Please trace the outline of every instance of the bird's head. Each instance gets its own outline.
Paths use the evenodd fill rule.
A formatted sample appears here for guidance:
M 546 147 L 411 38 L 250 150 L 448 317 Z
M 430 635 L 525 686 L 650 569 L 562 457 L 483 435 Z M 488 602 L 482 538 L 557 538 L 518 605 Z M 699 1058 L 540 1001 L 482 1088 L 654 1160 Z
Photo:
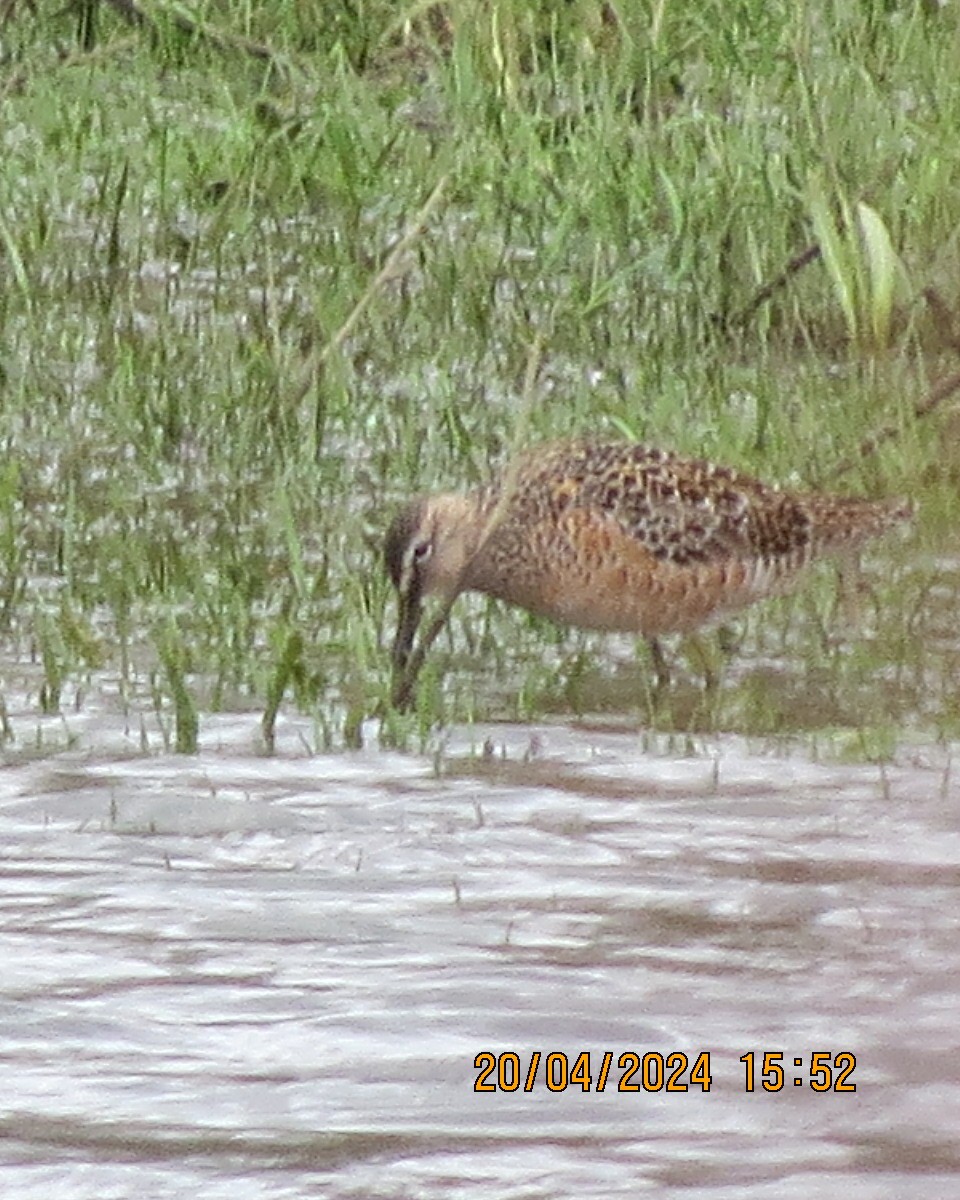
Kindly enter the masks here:
M 387 571 L 398 593 L 398 627 L 393 649 L 393 662 L 395 671 L 404 671 L 421 618 L 423 598 L 435 594 L 449 601 L 466 585 L 469 564 L 475 553 L 481 533 L 478 504 L 469 497 L 453 494 L 439 494 L 415 498 L 402 508 L 392 522 L 385 539 L 384 558 Z

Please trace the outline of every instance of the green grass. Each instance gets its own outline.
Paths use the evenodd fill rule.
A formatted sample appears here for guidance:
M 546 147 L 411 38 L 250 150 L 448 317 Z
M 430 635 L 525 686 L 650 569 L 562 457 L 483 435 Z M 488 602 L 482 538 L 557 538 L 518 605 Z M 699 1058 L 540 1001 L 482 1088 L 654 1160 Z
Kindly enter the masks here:
M 386 697 L 392 602 L 377 550 L 393 504 L 416 489 L 477 483 L 513 446 L 532 344 L 542 345 L 528 440 L 581 432 L 628 432 L 801 486 L 831 486 L 830 471 L 871 430 L 892 421 L 901 432 L 841 481 L 850 490 L 917 495 L 922 517 L 908 544 L 881 549 L 866 629 L 852 621 L 838 650 L 828 609 L 837 587 L 829 569 L 797 598 L 764 607 L 744 620 L 744 661 L 777 655 L 789 678 L 730 677 L 715 711 L 683 703 L 668 721 L 772 733 L 810 728 L 816 708 L 777 697 L 829 694 L 823 724 L 954 730 L 956 648 L 943 640 L 944 612 L 956 611 L 957 573 L 948 562 L 960 502 L 939 414 L 915 423 L 911 406 L 951 364 L 948 345 L 918 295 L 932 285 L 956 314 L 960 186 L 956 11 L 910 2 L 627 4 L 452 0 L 447 3 L 156 4 L 153 37 L 100 5 L 93 49 L 76 45 L 76 21 L 56 2 L 20 9 L 4 31 L 0 189 L 0 439 L 0 656 L 7 664 L 41 661 L 43 679 L 27 698 L 38 713 L 56 707 L 65 688 L 117 679 L 124 703 L 163 709 L 171 747 L 191 748 L 205 710 L 264 711 L 267 746 L 279 704 L 314 712 L 320 747 L 353 744 Z M 385 721 L 386 739 L 424 738 L 437 721 L 499 715 L 523 719 L 605 703 L 636 712 L 607 643 L 465 597 L 427 667 L 415 715 Z M 743 321 L 756 290 L 817 238 L 825 252 Z M 389 256 L 441 179 L 447 184 L 427 220 L 382 279 Z M 220 45 L 163 17 L 177 11 L 224 35 Z

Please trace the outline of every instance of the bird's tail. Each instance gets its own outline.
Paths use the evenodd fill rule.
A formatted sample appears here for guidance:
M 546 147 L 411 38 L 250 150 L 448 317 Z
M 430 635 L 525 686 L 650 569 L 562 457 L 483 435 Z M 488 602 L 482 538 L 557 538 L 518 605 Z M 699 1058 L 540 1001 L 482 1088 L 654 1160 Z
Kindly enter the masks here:
M 814 496 L 806 497 L 805 506 L 811 521 L 812 542 L 819 553 L 841 553 L 846 550 L 854 550 L 867 541 L 912 520 L 915 507 L 908 501 L 874 501 L 858 497 Z

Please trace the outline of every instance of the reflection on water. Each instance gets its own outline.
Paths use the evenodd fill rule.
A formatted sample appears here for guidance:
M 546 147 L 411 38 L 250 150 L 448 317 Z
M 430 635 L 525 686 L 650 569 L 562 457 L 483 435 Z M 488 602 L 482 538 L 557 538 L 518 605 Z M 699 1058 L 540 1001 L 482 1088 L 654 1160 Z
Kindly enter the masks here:
M 8 765 L 1 774 L 0 1194 L 14 1196 L 394 1197 L 619 1195 L 795 1197 L 953 1196 L 960 1171 L 957 988 L 960 971 L 960 791 L 947 749 L 928 748 L 892 767 L 831 767 L 769 756 L 728 739 L 707 740 L 688 758 L 644 750 L 636 733 L 580 726 L 496 727 L 453 736 L 441 761 L 377 751 L 308 758 L 297 722 L 287 721 L 276 759 L 255 755 L 255 717 L 209 720 L 198 759 L 131 756 L 137 733 L 101 724 L 91 749 Z M 618 1068 L 602 1094 L 594 1089 L 604 1053 L 709 1053 L 711 1090 L 617 1092 Z M 474 1057 L 515 1051 L 524 1074 L 534 1052 L 590 1053 L 591 1088 L 549 1092 L 540 1073 L 531 1091 L 475 1093 Z M 813 1052 L 854 1054 L 856 1093 L 816 1093 L 807 1084 Z M 786 1084 L 780 1092 L 746 1091 L 744 1053 L 782 1052 Z

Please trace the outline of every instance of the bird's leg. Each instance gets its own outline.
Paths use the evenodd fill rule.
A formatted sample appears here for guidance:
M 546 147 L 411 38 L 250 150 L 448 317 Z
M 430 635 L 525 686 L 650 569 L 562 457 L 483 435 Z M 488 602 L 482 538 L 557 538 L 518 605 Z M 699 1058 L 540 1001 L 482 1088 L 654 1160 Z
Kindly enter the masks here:
M 660 642 L 656 637 L 650 636 L 645 639 L 648 647 L 650 656 L 653 666 L 656 684 L 654 697 L 658 700 L 669 687 L 671 682 L 671 675 L 669 663 Z
M 729 627 L 724 626 L 717 631 L 715 637 L 698 633 L 689 634 L 685 641 L 685 650 L 686 656 L 693 669 L 703 677 L 705 693 L 714 697 L 719 690 L 725 664 L 736 650 L 736 644 Z

